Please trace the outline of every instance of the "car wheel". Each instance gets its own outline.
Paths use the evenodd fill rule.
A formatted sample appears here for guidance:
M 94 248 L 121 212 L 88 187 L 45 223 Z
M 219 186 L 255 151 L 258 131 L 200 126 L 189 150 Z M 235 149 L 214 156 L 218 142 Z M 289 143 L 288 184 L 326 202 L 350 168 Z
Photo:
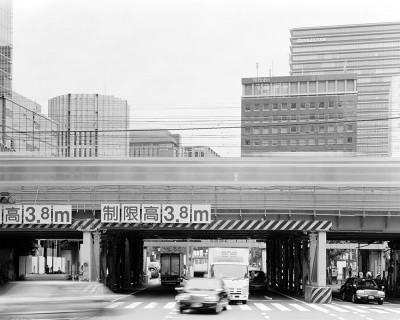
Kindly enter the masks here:
M 341 296 L 342 300 L 345 301 L 346 301 L 346 296 L 344 291 Z
M 243 300 L 242 303 L 243 304 L 247 304 L 247 300 Z
M 377 302 L 379 303 L 377 304 L 382 305 L 383 303 L 383 301 L 381 300 Z
M 352 301 L 353 303 L 357 303 L 356 295 L 354 293 L 352 296 Z
M 179 311 L 180 309 L 180 313 L 184 313 L 183 312 L 185 309 L 182 307 L 180 307 Z

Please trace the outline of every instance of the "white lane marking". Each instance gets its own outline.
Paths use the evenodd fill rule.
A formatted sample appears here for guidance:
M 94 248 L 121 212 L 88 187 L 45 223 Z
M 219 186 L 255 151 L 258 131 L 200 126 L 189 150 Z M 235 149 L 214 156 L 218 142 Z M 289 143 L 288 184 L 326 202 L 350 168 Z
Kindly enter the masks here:
M 255 306 L 261 310 L 264 310 L 271 311 L 271 309 L 265 305 L 261 303 L 254 303 Z
M 177 302 L 170 302 L 168 303 L 162 308 L 167 309 L 173 309 L 175 307 L 176 303 Z
M 116 307 L 121 305 L 125 303 L 123 302 L 116 302 L 112 304 L 105 307 L 106 308 L 116 308 Z
M 307 309 L 298 304 L 288 304 L 300 311 L 311 311 Z
M 387 310 L 391 312 L 400 313 L 400 309 L 386 308 L 384 309 Z
M 331 312 L 330 310 L 323 308 L 315 304 L 308 304 L 308 307 L 310 307 L 323 312 L 327 313 Z
M 370 308 L 367 310 L 372 311 L 379 313 L 390 313 L 382 310 Z
M 286 307 L 278 303 L 271 303 L 271 305 L 272 305 L 278 309 L 282 311 L 289 311 L 291 310 Z
M 148 304 L 143 308 L 146 309 L 151 309 L 155 307 L 158 303 L 154 302 L 152 302 Z
M 241 310 L 253 310 L 247 305 L 238 305 Z
M 141 304 L 143 303 L 141 302 L 135 302 L 131 304 L 130 304 L 124 308 L 132 309 L 140 305 Z
M 363 310 L 359 308 L 351 307 L 352 306 L 343 305 L 343 307 L 351 310 L 354 311 L 361 313 L 370 313 L 367 311 Z
M 346 310 L 335 305 L 330 304 L 326 304 L 325 306 L 332 309 L 336 311 L 343 312 L 351 312 L 348 310 Z

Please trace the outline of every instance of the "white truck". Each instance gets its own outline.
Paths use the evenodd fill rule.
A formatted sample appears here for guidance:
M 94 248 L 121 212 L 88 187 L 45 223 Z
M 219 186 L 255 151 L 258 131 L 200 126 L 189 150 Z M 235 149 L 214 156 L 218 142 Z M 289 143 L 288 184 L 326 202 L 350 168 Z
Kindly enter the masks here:
M 243 305 L 247 303 L 249 295 L 249 248 L 209 248 L 208 255 L 208 264 L 209 268 L 208 272 L 208 276 L 212 278 L 221 278 L 224 282 L 228 292 L 230 300 L 242 301 Z

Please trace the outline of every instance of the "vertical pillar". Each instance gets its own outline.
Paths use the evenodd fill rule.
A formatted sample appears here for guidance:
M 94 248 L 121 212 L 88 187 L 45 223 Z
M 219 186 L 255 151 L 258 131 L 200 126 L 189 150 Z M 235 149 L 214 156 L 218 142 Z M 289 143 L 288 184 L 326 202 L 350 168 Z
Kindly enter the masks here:
M 310 268 L 309 272 L 310 278 L 310 282 L 312 285 L 316 285 L 316 280 L 315 271 L 316 267 L 315 263 L 316 259 L 317 241 L 317 235 L 314 233 L 310 233 L 309 237 L 310 241 L 309 254 L 309 262 Z
M 100 249 L 101 233 L 99 232 L 93 232 L 93 251 L 92 249 L 93 255 L 93 261 L 92 276 L 91 280 L 94 281 L 99 281 L 100 279 Z
M 92 266 L 93 256 L 92 258 L 93 248 L 92 235 L 90 231 L 84 231 L 83 234 L 83 243 L 81 247 L 81 252 L 80 271 L 82 274 L 82 280 L 85 281 L 90 281 L 92 278 Z
M 262 261 L 261 269 L 265 274 L 266 272 L 266 261 L 267 257 L 266 253 L 266 249 L 262 249 L 261 253 L 262 255 Z
M 326 232 L 322 231 L 318 231 L 318 238 L 317 242 L 318 242 L 317 263 L 317 286 L 320 287 L 325 287 L 326 285 Z

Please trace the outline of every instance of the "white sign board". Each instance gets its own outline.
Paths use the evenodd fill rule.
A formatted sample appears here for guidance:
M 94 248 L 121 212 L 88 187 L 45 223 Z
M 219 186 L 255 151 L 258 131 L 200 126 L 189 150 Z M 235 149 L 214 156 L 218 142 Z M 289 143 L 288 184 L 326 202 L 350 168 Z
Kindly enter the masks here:
M 119 223 L 120 221 L 120 205 L 118 204 L 101 204 L 101 221 L 105 223 Z
M 142 204 L 142 223 L 161 223 L 161 209 L 162 205 L 160 204 Z
M 141 222 L 140 215 L 141 205 L 139 204 L 124 204 L 122 205 L 121 206 L 121 222 L 124 223 L 139 223 Z
M 72 206 L 70 205 L 53 205 L 53 223 L 56 224 L 72 224 Z
M 179 205 L 175 204 L 171 205 L 163 205 L 162 208 L 162 222 L 165 223 L 190 223 L 191 217 L 191 205 L 189 204 L 185 204 Z
M 3 205 L 3 224 L 22 224 L 23 222 L 23 214 L 22 205 Z
M 24 218 L 23 223 L 26 224 L 51 224 L 52 222 L 52 216 L 51 205 L 23 205 L 24 211 Z
M 191 222 L 194 223 L 211 223 L 211 205 L 192 205 L 192 215 Z

